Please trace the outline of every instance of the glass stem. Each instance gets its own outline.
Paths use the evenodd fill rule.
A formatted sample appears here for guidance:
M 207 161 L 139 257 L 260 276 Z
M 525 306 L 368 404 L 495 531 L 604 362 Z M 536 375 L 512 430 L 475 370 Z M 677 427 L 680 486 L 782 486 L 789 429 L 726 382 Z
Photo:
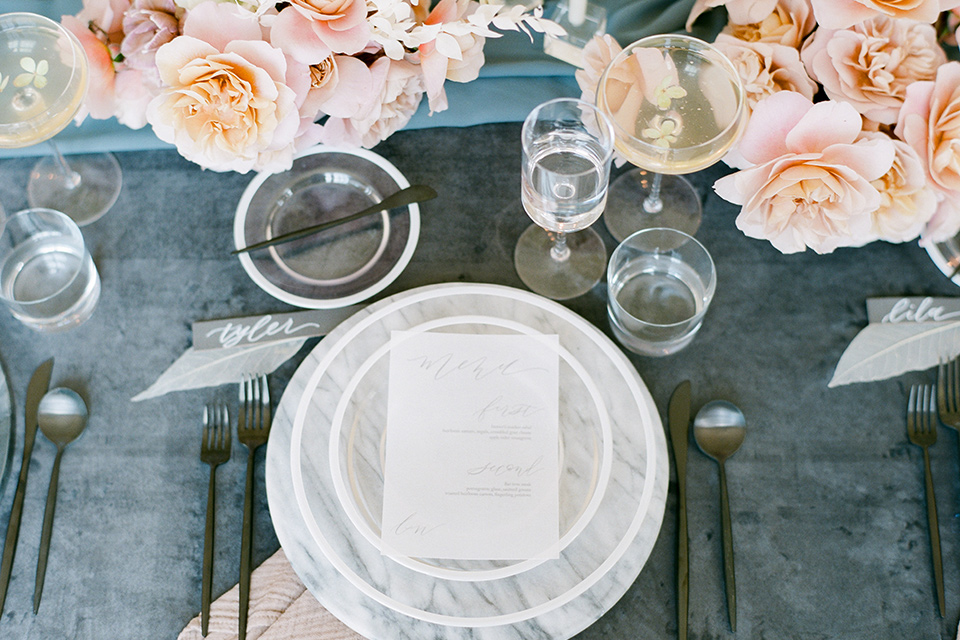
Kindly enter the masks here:
M 550 251 L 551 258 L 557 262 L 564 262 L 570 257 L 571 251 L 567 244 L 567 239 L 566 234 L 562 232 L 557 232 L 554 238 L 554 243 Z
M 660 213 L 663 209 L 663 202 L 660 196 L 662 176 L 660 173 L 654 173 L 650 192 L 644 200 L 642 204 L 643 210 L 649 214 L 655 214 Z
M 79 173 L 73 171 L 55 143 L 52 139 L 48 141 L 51 148 L 58 167 L 59 167 L 65 189 L 71 190 L 79 186 L 81 182 L 81 177 Z

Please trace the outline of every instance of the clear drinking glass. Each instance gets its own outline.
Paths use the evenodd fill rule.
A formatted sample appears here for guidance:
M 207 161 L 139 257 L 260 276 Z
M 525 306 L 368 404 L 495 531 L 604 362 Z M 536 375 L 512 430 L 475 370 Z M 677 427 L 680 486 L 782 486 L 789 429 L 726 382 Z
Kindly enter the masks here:
M 688 345 L 699 329 L 714 294 L 716 283 L 715 267 L 709 252 L 692 236 L 674 229 L 650 228 L 633 233 L 614 250 L 608 268 L 608 316 L 614 335 L 620 343 L 635 353 L 652 356 L 665 356 L 676 352 Z
M 597 104 L 614 122 L 617 150 L 630 162 L 640 168 L 623 173 L 611 186 L 603 222 L 619 242 L 636 230 L 653 227 L 671 227 L 693 235 L 699 227 L 702 209 L 698 193 L 682 175 L 703 169 L 715 163 L 730 149 L 741 133 L 746 113 L 744 90 L 735 67 L 721 52 L 706 42 L 686 35 L 667 34 L 646 37 L 626 47 L 607 66 L 598 84 Z
M 568 299 L 585 293 L 602 279 L 606 263 L 606 251 L 598 234 L 588 227 L 600 216 L 605 205 L 613 146 L 613 128 L 607 117 L 593 105 L 576 99 L 560 98 L 539 105 L 527 117 L 522 128 L 522 201 L 524 209 L 535 224 L 527 228 L 521 236 L 515 249 L 515 266 L 522 281 L 533 291 L 551 299 Z
M 47 332 L 62 330 L 79 325 L 90 317 L 98 301 L 101 287 L 98 273 L 77 224 L 63 213 L 48 209 L 28 209 L 13 214 L 4 220 L 0 229 L 0 297 L 17 319 L 36 331 Z
M 49 140 L 72 120 L 82 104 L 88 85 L 88 63 L 79 41 L 60 24 L 46 17 L 31 13 L 9 13 L 0 15 L 0 148 L 21 148 Z M 87 224 L 99 218 L 113 205 L 119 194 L 122 178 L 118 163 L 111 153 L 73 155 L 69 164 L 51 140 L 53 156 L 42 158 L 32 170 L 28 184 L 28 199 L 32 207 L 50 208 L 65 212 L 79 224 Z

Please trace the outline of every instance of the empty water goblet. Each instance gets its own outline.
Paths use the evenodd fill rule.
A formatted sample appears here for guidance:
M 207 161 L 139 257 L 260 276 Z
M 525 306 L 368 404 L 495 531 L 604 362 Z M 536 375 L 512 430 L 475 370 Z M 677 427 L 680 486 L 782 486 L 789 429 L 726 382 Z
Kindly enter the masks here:
M 515 266 L 522 281 L 533 291 L 551 299 L 562 300 L 586 293 L 602 278 L 606 263 L 606 252 L 600 236 L 588 227 L 596 221 L 604 209 L 613 148 L 613 127 L 608 118 L 595 106 L 580 100 L 561 98 L 542 103 L 527 116 L 522 129 L 522 205 L 534 223 L 521 236 L 515 249 Z

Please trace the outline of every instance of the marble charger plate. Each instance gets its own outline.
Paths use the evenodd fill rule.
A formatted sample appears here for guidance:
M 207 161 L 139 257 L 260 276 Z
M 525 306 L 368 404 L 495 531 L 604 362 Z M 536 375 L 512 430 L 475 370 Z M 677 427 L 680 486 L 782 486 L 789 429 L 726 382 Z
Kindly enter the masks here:
M 375 295 L 396 279 L 410 261 L 418 240 L 420 223 L 418 204 L 411 205 L 371 215 L 304 238 L 238 255 L 243 268 L 258 286 L 281 301 L 304 308 L 337 308 L 351 305 Z M 363 149 L 341 149 L 320 145 L 300 152 L 289 171 L 258 174 L 246 188 L 239 202 L 234 223 L 234 242 L 240 248 L 313 225 L 344 217 L 362 210 L 410 184 L 400 171 L 382 156 Z
M 371 640 L 405 638 L 569 638 L 594 622 L 615 604 L 636 578 L 650 554 L 662 522 L 669 478 L 666 444 L 656 406 L 635 369 L 614 343 L 589 323 L 560 305 L 525 291 L 495 285 L 449 284 L 418 288 L 372 304 L 345 321 L 318 344 L 294 374 L 277 408 L 267 452 L 267 494 L 276 533 L 293 567 L 317 600 L 346 624 Z M 561 558 L 518 562 L 459 562 L 420 558 L 391 558 L 380 553 L 378 524 L 382 495 L 382 458 L 390 332 L 396 330 L 557 334 L 560 338 Z

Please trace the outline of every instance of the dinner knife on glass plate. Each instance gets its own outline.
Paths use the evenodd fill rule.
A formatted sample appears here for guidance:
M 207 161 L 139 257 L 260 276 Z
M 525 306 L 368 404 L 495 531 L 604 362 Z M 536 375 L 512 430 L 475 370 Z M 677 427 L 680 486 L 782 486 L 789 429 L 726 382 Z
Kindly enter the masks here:
M 41 399 L 48 390 L 53 366 L 52 357 L 37 367 L 28 385 L 25 404 L 24 434 L 24 444 L 22 462 L 3 549 L 2 561 L 0 561 L 0 613 L 2 613 L 13 564 L 25 495 L 28 470 L 38 427 L 38 407 Z
M 691 384 L 688 379 L 678 385 L 671 397 L 668 410 L 668 422 L 672 447 L 676 464 L 678 483 L 677 571 L 678 631 L 679 640 L 687 640 L 689 584 L 688 543 L 686 496 L 686 468 L 689 439 L 689 430 L 691 391 Z

